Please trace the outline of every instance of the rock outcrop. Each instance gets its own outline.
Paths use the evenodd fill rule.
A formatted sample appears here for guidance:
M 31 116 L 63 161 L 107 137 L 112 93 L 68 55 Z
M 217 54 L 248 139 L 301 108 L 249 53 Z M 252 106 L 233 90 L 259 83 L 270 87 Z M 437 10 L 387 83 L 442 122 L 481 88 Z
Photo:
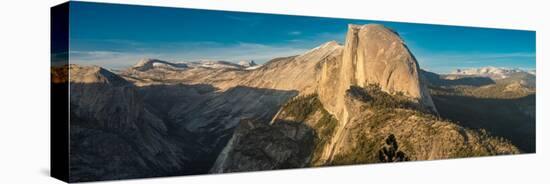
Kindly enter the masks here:
M 370 86 L 366 88 L 353 87 L 346 92 L 345 103 L 350 115 L 348 121 L 340 133 L 336 130 L 333 139 L 334 143 L 323 151 L 324 165 L 344 165 L 362 163 L 376 163 L 381 162 L 378 152 L 384 147 L 385 139 L 393 134 L 399 144 L 399 149 L 411 160 L 432 160 L 454 158 L 521 153 L 518 149 L 508 141 L 489 135 L 485 132 L 468 129 L 449 121 L 441 119 L 432 114 L 423 112 L 415 109 L 413 104 L 409 103 L 406 97 L 389 95 L 379 89 Z
M 130 85 L 127 81 L 121 77 L 105 69 L 97 66 L 82 66 L 71 64 L 69 67 L 69 74 L 70 72 L 69 82 L 73 83 L 88 84 L 102 84 L 115 86 L 124 85 Z
M 322 63 L 335 58 L 341 57 L 342 50 L 342 46 L 334 41 L 330 41 L 319 46 L 307 52 L 300 55 L 283 58 L 274 59 L 264 65 L 260 68 L 251 71 L 245 74 L 242 78 L 235 81 L 237 83 L 242 85 L 281 90 L 294 90 L 299 91 L 301 95 L 316 93 L 318 83 L 317 83 Z
M 310 156 L 313 150 L 313 146 L 314 134 L 313 130 L 303 123 L 289 122 L 279 122 L 273 125 L 269 125 L 261 122 L 253 122 L 245 120 L 239 125 L 225 149 L 221 153 L 210 171 L 212 173 L 220 173 L 250 171 L 271 170 L 275 169 L 302 168 L 308 166 Z
M 183 150 L 189 145 L 167 136 L 168 130 L 166 123 L 147 109 L 142 97 L 134 86 L 117 75 L 99 67 L 94 66 L 86 67 L 71 65 L 69 69 L 70 77 L 70 154 L 70 181 L 90 181 L 101 180 L 172 175 L 185 170 L 188 162 L 188 152 Z
M 319 90 L 321 101 L 327 105 L 327 110 L 337 115 L 337 117 L 344 116 L 343 99 L 345 95 L 345 91 L 354 85 L 364 87 L 370 84 L 379 85 L 382 90 L 391 94 L 401 93 L 416 101 L 429 110 L 436 113 L 437 112 L 420 71 L 418 63 L 403 41 L 396 32 L 381 25 L 371 24 L 367 25 L 349 25 L 342 57 L 341 60 L 336 59 L 330 62 L 325 62 L 321 74 Z
M 274 117 L 270 124 L 263 122 L 254 122 L 249 120 L 245 120 L 240 123 L 228 144 L 218 157 L 210 172 L 217 173 L 274 169 L 297 168 L 312 166 L 319 166 L 323 164 L 320 162 L 320 151 L 324 149 L 330 139 L 337 124 L 337 120 L 325 110 L 315 94 L 296 97 L 285 104 Z
M 421 108 L 404 96 L 393 96 L 381 91 L 379 87 L 368 86 L 366 89 L 355 86 L 346 91 L 345 102 L 351 115 L 348 124 L 343 125 L 325 110 L 316 94 L 296 97 L 285 104 L 270 123 L 245 121 L 240 124 L 228 144 L 221 153 L 210 172 L 217 173 L 250 171 L 257 170 L 278 169 L 338 165 L 373 163 L 385 162 L 379 158 L 379 152 L 386 144 L 385 139 L 390 136 L 394 137 L 400 146 L 399 150 L 406 155 L 407 160 L 430 160 L 463 157 L 509 154 L 516 154 L 520 151 L 508 141 L 493 137 L 485 133 L 464 128 L 451 122 L 439 119 L 434 115 L 420 111 L 415 108 Z
M 376 85 L 380 87 L 382 91 L 392 94 L 401 94 L 410 98 L 410 100 L 416 102 L 426 110 L 433 113 L 437 113 L 417 62 L 412 54 L 397 33 L 381 25 L 371 24 L 367 25 L 349 25 L 346 37 L 346 41 L 341 58 L 334 58 L 323 63 L 318 90 L 320 100 L 324 104 L 326 109 L 334 115 L 339 121 L 340 125 L 332 141 L 329 149 L 325 150 L 323 158 L 327 160 L 331 159 L 334 147 L 341 142 L 342 134 L 347 123 L 354 118 L 355 114 L 351 114 L 352 109 L 346 105 L 346 92 L 353 86 L 365 87 L 369 85 Z

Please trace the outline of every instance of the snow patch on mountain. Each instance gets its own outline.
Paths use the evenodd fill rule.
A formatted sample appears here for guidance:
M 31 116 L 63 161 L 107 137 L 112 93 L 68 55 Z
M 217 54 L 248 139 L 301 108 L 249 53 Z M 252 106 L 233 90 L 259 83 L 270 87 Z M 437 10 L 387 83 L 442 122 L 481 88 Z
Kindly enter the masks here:
M 217 60 L 210 60 L 188 61 L 174 63 L 156 59 L 142 59 L 131 68 L 141 71 L 145 71 L 153 69 L 168 70 L 175 70 L 175 71 L 188 69 L 189 68 L 202 68 L 221 69 L 225 68 L 226 69 L 249 70 L 253 70 L 258 68 L 262 66 L 257 64 L 252 60 L 248 61 L 240 61 L 238 64 L 233 62 Z
M 456 75 L 462 75 L 477 76 L 488 77 L 494 79 L 505 79 L 516 73 L 529 73 L 534 75 L 535 71 L 534 70 L 530 71 L 526 71 L 519 69 L 511 68 L 505 68 L 488 66 L 488 67 L 477 68 L 463 69 L 458 69 L 452 72 L 451 73 L 451 74 Z

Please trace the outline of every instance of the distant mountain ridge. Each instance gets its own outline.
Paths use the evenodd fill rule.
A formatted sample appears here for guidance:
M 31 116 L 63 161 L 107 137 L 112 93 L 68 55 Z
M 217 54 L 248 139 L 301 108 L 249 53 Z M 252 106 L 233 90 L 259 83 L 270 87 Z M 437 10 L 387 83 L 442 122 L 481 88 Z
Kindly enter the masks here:
M 143 59 L 130 68 L 141 71 L 145 71 L 154 69 L 175 70 L 184 70 L 188 68 L 197 68 L 197 67 L 218 69 L 223 68 L 227 69 L 231 69 L 248 70 L 255 69 L 261 66 L 257 64 L 253 61 L 241 61 L 237 64 L 232 62 L 215 60 L 204 60 L 196 61 L 182 62 L 174 63 L 157 59 L 153 59 L 149 58 L 150 59 Z
M 465 69 L 457 69 L 449 74 L 456 75 L 481 76 L 488 77 L 489 77 L 496 80 L 500 79 L 504 79 L 509 77 L 514 74 L 521 73 L 526 73 L 530 74 L 535 75 L 535 71 L 533 70 L 528 70 L 514 69 L 495 67 L 490 66 L 486 67 L 475 68 Z
M 259 65 L 255 63 L 254 60 L 246 61 L 242 60 L 244 61 L 239 61 L 238 64 L 242 66 L 247 68 L 252 67 L 258 66 Z

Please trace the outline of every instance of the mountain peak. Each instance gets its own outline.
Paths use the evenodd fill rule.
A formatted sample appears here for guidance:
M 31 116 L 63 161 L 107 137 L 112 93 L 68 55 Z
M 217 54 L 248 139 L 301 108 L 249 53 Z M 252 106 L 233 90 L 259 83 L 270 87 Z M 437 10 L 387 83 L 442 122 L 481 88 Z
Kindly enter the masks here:
M 329 41 L 324 43 L 325 44 L 320 45 L 320 48 L 328 48 L 339 47 L 341 46 L 337 41 L 333 40 Z
M 420 71 L 418 63 L 403 41 L 396 32 L 384 26 L 377 24 L 358 25 L 350 24 L 348 30 L 341 60 L 339 63 L 331 64 L 334 66 L 324 65 L 320 83 L 320 96 L 321 100 L 328 104 L 328 110 L 337 115 L 343 112 L 344 101 L 346 90 L 353 86 L 365 87 L 369 85 L 377 85 L 384 91 L 391 94 L 396 93 L 400 93 L 416 101 L 430 111 L 437 112 Z M 338 80 L 337 85 L 333 80 Z
M 418 63 L 412 54 L 397 33 L 381 25 L 374 24 L 362 25 L 355 25 L 350 23 L 342 53 L 338 59 L 323 62 L 320 74 L 318 92 L 320 101 L 325 109 L 337 119 L 339 124 L 333 139 L 321 154 L 320 159 L 329 161 L 333 159 L 333 153 L 339 143 L 346 126 L 350 122 L 357 117 L 357 108 L 354 104 L 354 97 L 349 95 L 349 90 L 356 86 L 360 88 L 367 88 L 374 84 L 381 91 L 390 94 L 399 94 L 409 100 L 419 105 L 421 109 L 438 114 L 437 110 L 432 100 L 419 68 Z
M 375 28 L 388 29 L 387 27 L 381 24 L 377 24 L 373 23 L 371 24 L 348 24 L 348 30 L 351 29 L 356 29 L 371 28 Z
M 154 68 L 158 68 L 176 70 L 180 70 L 188 67 L 187 64 L 181 63 L 172 63 L 165 61 L 157 59 L 147 58 L 148 59 L 143 59 L 133 66 L 132 65 L 132 69 L 135 69 L 140 71 L 144 71 L 149 70 Z
M 242 60 L 244 61 L 239 61 L 238 64 L 244 67 L 250 67 L 257 66 L 257 64 L 253 61 L 255 60 L 248 60 L 250 61 Z
M 115 74 L 101 67 L 97 66 L 84 66 L 73 64 L 69 64 L 69 72 L 70 76 L 69 79 L 71 83 L 85 83 L 89 84 L 91 83 L 102 84 L 121 85 L 128 84 L 128 82 L 122 78 Z
M 132 67 L 142 67 L 149 64 L 159 60 L 151 58 L 146 58 L 142 59 Z
M 316 53 L 329 53 L 339 49 L 341 49 L 344 47 L 337 42 L 333 40 L 331 40 L 333 41 L 326 42 L 304 53 L 299 56 L 301 56 L 310 55 Z
M 368 24 L 362 25 L 352 24 L 348 24 L 348 31 L 351 30 L 357 31 L 364 30 L 368 30 L 374 32 L 383 33 L 388 35 L 392 35 L 399 36 L 399 34 L 395 31 L 392 29 L 381 24 Z

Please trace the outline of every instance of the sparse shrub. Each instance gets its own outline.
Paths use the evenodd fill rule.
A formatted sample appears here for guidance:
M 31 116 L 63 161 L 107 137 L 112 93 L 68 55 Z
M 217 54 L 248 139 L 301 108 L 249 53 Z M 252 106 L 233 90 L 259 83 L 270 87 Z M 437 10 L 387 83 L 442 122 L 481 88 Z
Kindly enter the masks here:
M 283 107 L 284 108 L 286 113 L 296 119 L 296 121 L 304 121 L 310 114 L 315 112 L 317 109 L 322 108 L 322 104 L 321 103 L 318 99 L 316 94 L 311 94 L 309 95 L 303 96 L 299 96 L 293 99 L 286 103 Z
M 366 103 L 370 107 L 379 109 L 382 108 L 399 108 L 417 110 L 421 110 L 420 106 L 409 98 L 405 96 L 400 91 L 392 95 L 381 90 L 379 86 L 374 84 L 370 84 L 364 87 L 352 86 L 347 90 L 348 94 Z

